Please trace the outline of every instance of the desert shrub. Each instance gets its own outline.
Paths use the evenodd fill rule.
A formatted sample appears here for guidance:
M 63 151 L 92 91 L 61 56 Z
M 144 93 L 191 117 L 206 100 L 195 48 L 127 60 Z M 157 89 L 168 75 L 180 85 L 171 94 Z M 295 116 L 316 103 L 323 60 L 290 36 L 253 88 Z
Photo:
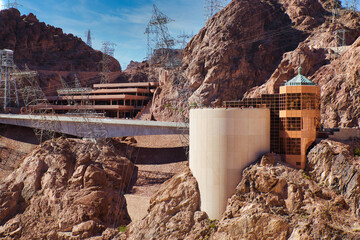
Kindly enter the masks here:
M 127 226 L 126 225 L 123 225 L 119 226 L 118 230 L 121 232 L 125 232 L 127 230 Z
M 360 156 L 360 148 L 355 148 L 354 153 L 355 156 Z

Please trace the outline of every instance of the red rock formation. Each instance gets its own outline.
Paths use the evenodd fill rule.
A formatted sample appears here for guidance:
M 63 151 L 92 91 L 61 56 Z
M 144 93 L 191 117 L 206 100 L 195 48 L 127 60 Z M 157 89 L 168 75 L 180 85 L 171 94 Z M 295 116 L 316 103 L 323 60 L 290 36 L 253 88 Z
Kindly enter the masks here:
M 93 49 L 84 43 L 81 39 L 70 34 L 64 34 L 62 29 L 51 26 L 39 21 L 33 13 L 21 16 L 17 9 L 12 8 L 0 11 L 0 49 L 10 49 L 15 51 L 15 62 L 21 69 L 26 63 L 31 69 L 40 70 L 67 71 L 101 71 L 102 52 Z M 110 56 L 110 62 L 109 67 L 110 71 L 121 71 L 120 63 Z
M 302 32 L 292 27 L 291 19 L 283 10 L 282 5 L 273 1 L 235 0 L 209 20 L 206 25 L 188 44 L 184 50 L 182 69 L 184 73 L 180 86 L 166 86 L 154 96 L 153 111 L 156 119 L 164 119 L 170 116 L 165 114 L 164 102 L 172 103 L 172 99 L 179 101 L 184 100 L 186 104 L 195 102 L 199 105 L 211 105 L 220 106 L 224 100 L 233 100 L 241 98 L 249 88 L 262 84 L 269 78 L 280 62 L 283 53 L 296 48 L 299 42 L 303 40 L 305 36 Z M 180 92 L 181 87 L 187 94 Z
M 126 232 L 118 235 L 115 239 L 229 239 L 355 239 L 359 239 L 360 220 L 359 215 L 359 157 L 354 155 L 350 146 L 342 143 L 326 140 L 318 144 L 309 154 L 309 172 L 299 171 L 284 164 L 278 155 L 268 153 L 262 157 L 261 162 L 250 166 L 243 171 L 241 180 L 236 188 L 235 193 L 229 200 L 226 210 L 219 220 L 210 220 L 204 212 L 198 211 L 199 205 L 199 193 L 196 187 L 196 182 L 188 170 L 169 179 L 152 199 L 148 215 L 141 220 L 130 224 Z
M 188 168 L 183 172 L 185 173 L 178 174 L 164 183 L 156 194 L 150 200 L 149 214 L 143 219 L 133 223 L 128 226 L 128 231 L 123 239 L 175 239 L 183 239 L 186 232 L 189 232 L 194 222 L 194 213 L 199 209 L 200 197 L 196 180 L 192 175 Z
M 53 142 L 46 142 L 26 157 L 20 167 L 0 183 L 0 238 L 27 239 L 67 239 L 71 237 L 81 239 L 100 234 L 106 227 L 116 227 L 120 225 L 129 223 L 130 219 L 127 214 L 124 194 L 132 176 L 133 165 L 127 158 L 121 157 L 124 153 L 102 146 L 100 150 L 90 141 L 60 138 Z
M 277 92 L 280 85 L 297 74 L 298 64 L 298 53 L 302 52 L 302 74 L 319 84 L 322 88 L 322 122 L 325 127 L 335 127 L 342 126 L 351 127 L 360 126 L 359 116 L 360 112 L 357 96 L 357 62 L 358 43 L 353 43 L 360 35 L 360 16 L 345 9 L 339 9 L 339 18 L 333 23 L 331 11 L 332 1 L 327 0 L 283 1 L 245 1 L 235 0 L 225 8 L 208 21 L 206 25 L 190 42 L 184 51 L 183 65 L 181 71 L 180 78 L 176 76 L 176 72 L 170 73 L 169 82 L 157 90 L 153 98 L 152 111 L 155 119 L 164 120 L 180 121 L 191 103 L 208 106 L 213 105 L 220 106 L 224 100 L 234 100 L 246 97 L 256 97 L 262 94 Z M 348 51 L 337 53 L 335 34 L 336 29 L 345 29 L 345 45 L 354 44 Z M 293 46 L 297 49 L 291 51 L 286 51 Z M 285 28 L 291 26 L 291 31 Z M 300 37 L 308 35 L 305 39 Z
M 125 75 L 129 82 L 146 82 L 150 80 L 151 82 L 149 75 L 149 66 L 147 62 L 148 61 L 138 62 L 131 61 L 124 72 Z
M 207 105 L 213 104 L 220 105 L 223 100 L 237 99 L 248 89 L 266 80 L 276 68 L 281 59 L 283 53 L 296 47 L 303 36 L 301 32 L 291 27 L 291 23 L 290 18 L 281 10 L 281 5 L 268 1 L 241 1 L 237 0 L 232 2 L 224 9 L 209 20 L 206 25 L 190 42 L 184 50 L 183 67 L 185 67 L 185 77 L 190 83 L 190 88 L 194 92 L 189 100 Z
M 360 88 L 359 90 L 360 82 L 360 36 L 353 45 L 337 59 L 319 69 L 313 76 L 313 81 L 321 86 L 321 118 L 322 122 L 325 127 L 360 127 Z
M 359 51 L 359 39 L 355 40 L 360 36 L 360 16 L 343 10 L 341 16 L 336 23 L 332 23 L 332 19 L 328 17 L 324 23 L 312 31 L 310 35 L 306 40 L 302 42 L 296 50 L 285 53 L 281 62 L 267 82 L 261 86 L 250 89 L 245 95 L 245 97 L 257 97 L 265 93 L 272 93 L 277 92 L 280 85 L 285 81 L 289 80 L 297 74 L 298 62 L 298 54 L 302 52 L 302 74 L 306 76 L 318 84 L 322 87 L 321 102 L 321 121 L 325 127 L 354 127 L 359 126 L 360 110 L 357 97 L 357 71 L 359 67 L 357 56 Z M 336 46 L 334 31 L 340 27 L 346 30 L 346 45 L 352 45 L 347 49 L 337 49 Z

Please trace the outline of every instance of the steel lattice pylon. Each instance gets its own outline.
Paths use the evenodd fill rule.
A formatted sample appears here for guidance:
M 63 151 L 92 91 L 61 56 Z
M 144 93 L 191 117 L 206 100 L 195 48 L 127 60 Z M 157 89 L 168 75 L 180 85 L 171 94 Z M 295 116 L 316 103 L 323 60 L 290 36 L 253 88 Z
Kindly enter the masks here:
M 176 65 L 172 50 L 176 44 L 175 40 L 169 33 L 168 29 L 167 24 L 174 21 L 161 12 L 154 4 L 153 6 L 153 14 L 146 28 L 145 33 L 147 36 L 147 59 L 150 65 L 155 64 L 162 67 L 173 67 Z
M 209 19 L 218 12 L 224 8 L 227 4 L 227 0 L 204 0 L 204 22 L 206 23 L 208 19 Z
M 178 37 L 178 39 L 177 43 L 180 44 L 180 48 L 183 49 L 185 48 L 187 43 L 188 43 L 188 39 L 189 39 L 194 35 L 192 34 L 193 35 L 188 34 L 183 31 L 184 32 L 180 33 L 177 37 Z
M 107 83 L 109 82 L 108 75 L 109 71 L 110 73 L 109 67 L 109 63 L 110 57 L 113 57 L 114 55 L 115 48 L 115 44 L 107 41 L 108 42 L 103 42 L 102 51 L 103 54 L 101 55 L 103 56 L 102 63 L 101 84 L 102 83 Z
M 16 9 L 20 6 L 22 6 L 16 1 L 18 0 L 14 0 L 12 1 L 8 0 L 6 6 L 8 8 L 16 8 Z
M 75 73 L 74 78 L 74 87 L 70 87 L 64 80 L 62 80 L 64 88 L 57 91 L 59 95 L 72 96 L 72 99 L 67 99 L 68 105 L 72 105 L 72 110 L 69 110 L 68 114 L 74 117 L 83 119 L 75 126 L 76 135 L 83 136 L 87 139 L 92 139 L 98 148 L 103 144 L 104 144 L 111 148 L 113 147 L 108 136 L 108 132 L 104 126 L 101 119 L 102 114 L 98 114 L 94 108 L 93 102 L 90 98 L 92 88 L 82 87 L 79 79 Z M 91 126 L 87 123 L 90 121 L 96 119 L 96 124 Z
M 346 4 L 348 5 L 349 10 L 355 13 L 356 13 L 358 4 L 358 0 L 348 0 Z
M 6 50 L 0 50 L 0 74 L 1 96 L 2 100 L 1 104 L 3 107 L 3 111 L 6 112 L 11 111 L 11 107 L 15 107 L 19 108 L 19 99 L 16 79 L 13 75 L 15 67 L 14 60 L 14 54 L 12 50 L 4 49 Z
M 54 113 L 46 107 L 49 103 L 44 93 L 35 78 L 37 73 L 29 70 L 29 69 L 26 65 L 24 72 L 16 69 L 12 75 L 16 80 L 18 84 L 19 88 L 19 92 L 21 96 L 22 101 L 23 109 L 32 115 L 35 114 L 41 116 L 41 120 L 36 119 L 32 119 L 32 124 L 34 132 L 38 139 L 40 143 L 46 140 L 52 140 L 55 138 L 56 132 L 59 129 L 60 125 L 59 121 L 50 122 L 46 120 L 46 115 L 51 115 Z

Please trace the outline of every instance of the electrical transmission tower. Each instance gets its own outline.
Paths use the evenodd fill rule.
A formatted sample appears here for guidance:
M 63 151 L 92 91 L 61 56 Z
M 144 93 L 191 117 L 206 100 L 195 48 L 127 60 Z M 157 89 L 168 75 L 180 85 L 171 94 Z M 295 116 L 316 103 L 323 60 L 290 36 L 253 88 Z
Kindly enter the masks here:
M 345 34 L 346 30 L 344 29 L 337 29 L 339 30 L 335 30 L 335 37 L 336 47 L 342 47 L 346 45 L 346 36 Z
M 17 0 L 13 0 L 13 1 L 8 0 L 7 4 L 7 8 L 16 8 L 16 9 L 20 6 L 22 5 L 18 4 Z
M 172 50 L 175 45 L 175 41 L 169 33 L 168 29 L 167 24 L 174 21 L 161 12 L 154 4 L 153 6 L 153 14 L 146 28 L 145 33 L 147 36 L 147 60 L 150 60 L 156 55 L 159 64 L 166 66 L 172 66 Z
M 6 50 L 8 49 L 4 50 L 0 50 L 0 77 L 1 93 L 3 98 L 3 102 L 2 103 L 4 112 L 6 112 L 12 107 L 18 107 L 19 109 L 19 100 L 16 81 L 12 74 L 14 71 L 15 66 L 13 58 L 14 54 L 12 50 Z
M 339 15 L 339 1 L 337 0 L 333 0 L 332 3 L 332 22 L 335 23 Z
M 356 12 L 358 3 L 358 0 L 348 0 L 346 4 L 348 5 L 348 9 L 353 12 Z
M 54 141 L 56 134 L 55 132 L 60 128 L 60 123 L 58 120 L 52 121 L 47 121 L 46 116 L 53 115 L 47 107 L 49 103 L 45 95 L 35 77 L 37 73 L 29 70 L 29 68 L 25 65 L 25 71 L 19 71 L 16 67 L 12 76 L 16 77 L 16 81 L 18 82 L 19 92 L 21 95 L 22 105 L 25 106 L 21 108 L 21 114 L 30 113 L 29 117 L 31 120 L 31 125 L 35 134 L 41 144 L 45 140 L 49 140 Z
M 180 44 L 180 48 L 183 49 L 185 48 L 187 43 L 188 43 L 188 39 L 189 39 L 193 36 L 186 33 L 183 31 L 184 32 L 180 33 L 181 34 L 177 36 L 179 40 L 178 39 L 177 43 Z
M 74 82 L 75 88 L 79 89 L 82 88 L 80 81 L 77 76 L 77 74 L 75 74 L 74 78 Z
M 206 23 L 208 19 L 209 19 L 218 12 L 224 8 L 227 4 L 227 0 L 204 0 L 204 22 Z
M 110 72 L 109 68 L 109 64 L 110 56 L 113 57 L 115 49 L 115 44 L 107 41 L 108 42 L 103 42 L 102 51 L 103 54 L 101 55 L 103 56 L 102 63 L 102 70 L 101 79 L 101 83 L 109 83 L 108 74 Z
M 92 43 L 91 30 L 89 29 L 86 33 L 87 41 L 87 45 L 91 47 L 92 47 Z
M 341 53 L 343 49 L 342 47 L 346 45 L 346 31 L 340 23 L 339 25 L 338 19 L 340 16 L 340 2 L 337 0 L 333 0 L 332 3 L 332 22 L 335 26 L 336 30 L 334 32 L 334 43 L 336 51 L 335 57 Z M 351 1 L 351 4 L 356 4 L 356 1 Z

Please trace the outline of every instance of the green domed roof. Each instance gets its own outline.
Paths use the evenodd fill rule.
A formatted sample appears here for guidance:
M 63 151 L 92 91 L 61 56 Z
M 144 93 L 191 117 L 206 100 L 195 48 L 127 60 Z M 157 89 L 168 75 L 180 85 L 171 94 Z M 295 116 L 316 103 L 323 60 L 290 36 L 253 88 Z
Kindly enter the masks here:
M 299 74 L 284 84 L 284 86 L 289 86 L 306 85 L 316 85 L 316 84 L 301 74 L 301 67 L 299 67 L 298 73 Z

